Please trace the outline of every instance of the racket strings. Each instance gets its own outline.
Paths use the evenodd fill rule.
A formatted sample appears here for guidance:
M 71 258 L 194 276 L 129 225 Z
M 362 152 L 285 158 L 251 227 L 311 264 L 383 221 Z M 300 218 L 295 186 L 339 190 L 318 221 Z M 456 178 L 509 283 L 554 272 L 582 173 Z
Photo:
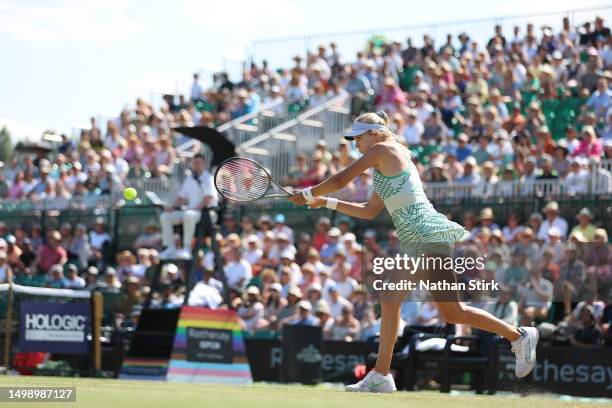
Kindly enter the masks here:
M 237 201 L 251 201 L 261 198 L 268 190 L 270 186 L 270 178 L 266 171 L 257 164 L 249 160 L 237 158 L 223 163 L 216 173 L 215 184 L 220 193 L 227 198 Z

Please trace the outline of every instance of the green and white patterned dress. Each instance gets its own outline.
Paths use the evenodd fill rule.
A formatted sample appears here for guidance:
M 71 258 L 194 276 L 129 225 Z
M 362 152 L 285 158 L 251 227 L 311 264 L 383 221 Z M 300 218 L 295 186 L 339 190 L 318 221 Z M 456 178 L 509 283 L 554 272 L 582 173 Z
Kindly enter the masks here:
M 416 167 L 410 160 L 410 168 L 394 176 L 385 176 L 377 170 L 373 169 L 374 174 L 373 178 L 374 190 L 383 201 L 396 229 L 403 251 L 410 256 L 418 256 L 428 252 L 439 244 L 448 244 L 442 246 L 447 248 L 454 243 L 464 240 L 469 236 L 469 232 L 462 226 L 449 220 L 446 216 L 436 211 L 424 193 L 423 186 Z

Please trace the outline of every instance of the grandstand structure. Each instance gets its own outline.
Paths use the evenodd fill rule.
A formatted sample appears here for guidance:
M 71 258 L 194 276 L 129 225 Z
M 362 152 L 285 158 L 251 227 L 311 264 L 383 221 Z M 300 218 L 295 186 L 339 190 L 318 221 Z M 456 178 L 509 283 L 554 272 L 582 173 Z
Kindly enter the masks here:
M 74 136 L 54 143 L 52 150 L 25 149 L 1 169 L 0 234 L 8 247 L 20 247 L 27 256 L 15 263 L 15 285 L 11 287 L 19 301 L 41 298 L 67 302 L 89 302 L 88 290 L 104 293 L 107 352 L 119 356 L 138 321 L 143 303 L 154 308 L 178 308 L 190 299 L 184 294 L 196 277 L 205 283 L 214 263 L 213 244 L 199 232 L 192 247 L 197 257 L 191 265 L 160 263 L 159 211 L 144 194 L 149 191 L 170 203 L 176 199 L 196 153 L 212 159 L 210 147 L 173 131 L 177 127 L 213 127 L 235 145 L 237 154 L 260 162 L 289 190 L 313 185 L 351 164 L 359 155 L 342 137 L 359 112 L 383 109 L 389 113 L 393 133 L 414 153 L 427 195 L 438 211 L 464 224 L 472 234 L 469 243 L 480 249 L 494 241 L 499 258 L 482 279 L 519 270 L 525 275 L 507 285 L 523 290 L 532 267 L 542 269 L 545 277 L 557 285 L 549 316 L 528 322 L 561 332 L 562 322 L 575 325 L 582 310 L 572 309 L 583 300 L 597 305 L 595 313 L 608 332 L 596 340 L 600 346 L 612 344 L 612 335 L 603 310 L 612 310 L 608 235 L 612 230 L 612 102 L 610 98 L 612 79 L 611 6 L 548 13 L 315 35 L 253 42 L 245 62 L 224 61 L 229 74 L 197 70 L 200 75 L 213 74 L 213 78 L 178 81 L 175 94 L 152 93 L 150 102 L 141 99 L 115 117 L 96 116 Z M 254 255 L 252 279 L 230 287 L 224 278 L 214 288 L 233 298 L 226 306 L 241 311 L 252 306 L 239 303 L 249 285 L 258 287 L 265 299 L 271 299 L 272 283 L 282 283 L 282 304 L 291 309 L 290 296 L 311 300 L 310 292 L 322 291 L 319 266 L 336 280 L 348 263 L 352 280 L 359 286 L 371 257 L 395 251 L 391 219 L 386 213 L 372 221 L 349 219 L 327 209 L 307 210 L 280 200 L 263 200 L 244 206 L 222 201 L 213 240 L 227 256 L 236 244 Z M 63 246 L 74 249 L 70 260 L 88 280 L 86 290 L 67 290 L 63 279 L 50 280 L 44 270 L 35 276 L 36 253 L 58 229 Z M 565 251 L 579 248 L 585 276 L 573 300 L 558 271 L 567 266 Z M 373 192 L 371 175 L 365 173 L 335 196 L 350 201 L 367 201 Z M 377 317 L 369 299 L 354 304 L 362 330 L 351 339 L 366 342 Z M 240 321 L 250 335 L 276 338 L 280 328 L 266 315 L 265 323 Z M 7 360 L 16 356 L 16 317 L 1 322 L 13 348 L 0 351 Z M 552 245 L 547 234 L 557 215 L 565 224 L 565 231 L 552 230 Z M 139 191 L 137 200 L 125 201 L 123 188 L 132 187 Z M 10 287 L 0 279 L 0 313 Z M 279 250 L 290 234 L 295 255 Z M 315 272 L 304 266 L 310 256 L 317 258 Z M 80 260 L 78 252 L 89 239 L 90 251 Z M 515 265 L 515 255 L 524 257 L 525 265 Z M 345 297 L 359 299 L 363 293 L 357 290 Z M 348 249 L 333 249 L 335 238 Z M 286 277 L 289 266 L 299 278 Z

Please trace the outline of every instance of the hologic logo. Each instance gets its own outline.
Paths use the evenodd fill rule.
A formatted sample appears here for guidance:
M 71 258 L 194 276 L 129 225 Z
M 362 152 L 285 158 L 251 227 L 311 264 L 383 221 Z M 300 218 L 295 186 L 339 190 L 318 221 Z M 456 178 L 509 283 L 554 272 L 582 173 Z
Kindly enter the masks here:
M 25 317 L 25 325 L 27 330 L 52 330 L 75 331 L 83 331 L 85 328 L 86 317 L 82 315 L 68 315 L 54 314 L 32 313 L 27 313 Z
M 309 345 L 307 348 L 303 348 L 297 355 L 296 357 L 298 361 L 311 364 L 320 362 L 322 359 L 321 353 L 313 345 Z

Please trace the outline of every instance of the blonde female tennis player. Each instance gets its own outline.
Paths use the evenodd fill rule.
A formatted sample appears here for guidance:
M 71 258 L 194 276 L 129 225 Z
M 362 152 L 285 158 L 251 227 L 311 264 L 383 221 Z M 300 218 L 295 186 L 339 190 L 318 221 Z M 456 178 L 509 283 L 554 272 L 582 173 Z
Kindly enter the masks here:
M 375 113 L 365 113 L 358 117 L 345 138 L 356 142 L 356 146 L 362 157 L 340 172 L 311 188 L 296 192 L 288 200 L 299 205 L 307 204 L 311 208 L 326 207 L 357 218 L 372 219 L 385 207 L 390 214 L 405 253 L 415 256 L 430 249 L 429 243 L 454 243 L 464 239 L 468 231 L 436 211 L 425 195 L 417 169 L 411 159 L 412 155 L 404 146 L 397 142 L 395 137 L 389 129 L 389 120 L 385 112 L 380 111 Z M 498 334 L 510 341 L 516 357 L 516 377 L 524 377 L 530 373 L 536 362 L 536 348 L 539 338 L 537 329 L 530 327 L 515 327 L 495 317 L 486 311 L 465 305 L 457 296 L 441 300 L 434 298 L 438 308 L 446 322 L 467 325 Z M 374 370 L 368 373 L 362 381 L 346 387 L 346 391 L 379 392 L 392 392 L 396 390 L 393 378 L 389 372 L 393 350 L 399 328 L 401 300 L 382 296 L 380 300 L 382 313 L 378 357 Z M 342 189 L 352 180 L 369 168 L 373 168 L 374 192 L 368 203 L 353 203 L 323 196 Z M 426 270 L 422 276 L 427 277 L 438 274 L 438 270 Z

